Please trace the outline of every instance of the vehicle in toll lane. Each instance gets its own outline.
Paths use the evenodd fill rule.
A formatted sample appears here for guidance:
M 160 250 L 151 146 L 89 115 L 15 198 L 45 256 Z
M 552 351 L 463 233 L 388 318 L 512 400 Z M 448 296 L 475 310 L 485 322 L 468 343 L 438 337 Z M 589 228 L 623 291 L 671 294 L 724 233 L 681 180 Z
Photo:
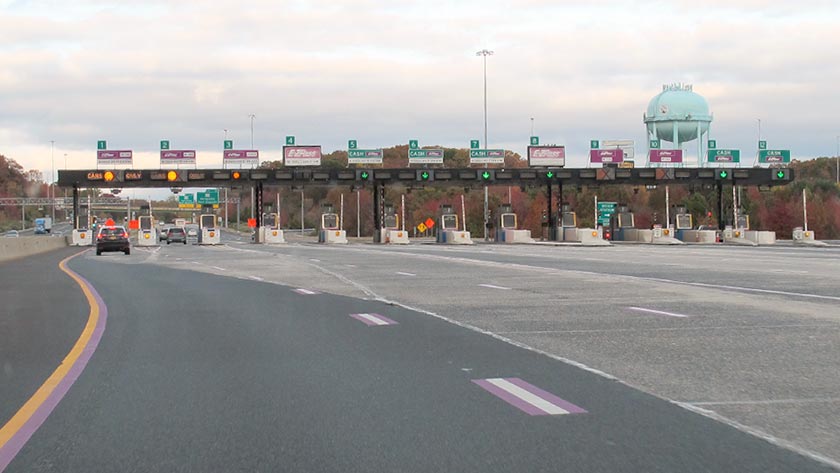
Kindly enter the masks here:
M 200 230 L 198 224 L 188 224 L 183 228 L 185 228 L 187 237 L 190 243 L 195 244 L 199 244 L 199 234 Z
M 171 227 L 167 227 L 165 228 L 161 228 L 159 231 L 159 241 L 166 241 L 168 238 L 168 233 Z
M 102 226 L 97 233 L 96 244 L 96 254 L 100 255 L 104 252 L 123 252 L 127 255 L 130 255 L 130 248 L 129 235 L 126 229 L 121 226 Z
M 179 243 L 187 244 L 187 234 L 184 228 L 178 227 L 170 227 L 166 233 L 167 237 L 166 238 L 167 245 L 173 243 Z

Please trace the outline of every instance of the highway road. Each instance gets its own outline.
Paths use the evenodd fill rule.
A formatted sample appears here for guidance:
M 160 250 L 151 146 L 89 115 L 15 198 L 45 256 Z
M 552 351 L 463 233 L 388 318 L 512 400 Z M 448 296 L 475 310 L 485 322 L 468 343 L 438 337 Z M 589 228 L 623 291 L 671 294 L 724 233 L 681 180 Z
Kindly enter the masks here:
M 619 471 L 832 471 L 840 465 L 840 276 L 837 271 L 840 249 L 618 246 L 607 248 L 478 245 L 471 247 L 350 245 L 335 248 L 305 242 L 280 246 L 252 245 L 226 235 L 225 245 L 210 247 L 171 245 L 97 257 L 88 251 L 67 262 L 101 297 L 96 330 L 85 332 L 101 338 L 74 384 L 9 463 L 6 471 Z M 58 262 L 79 250 L 67 249 L 0 266 L 4 305 L 13 309 L 0 322 L 0 425 L 17 411 L 63 359 L 90 320 L 88 301 L 77 283 L 58 268 Z M 0 470 L 9 452 L 0 446 Z

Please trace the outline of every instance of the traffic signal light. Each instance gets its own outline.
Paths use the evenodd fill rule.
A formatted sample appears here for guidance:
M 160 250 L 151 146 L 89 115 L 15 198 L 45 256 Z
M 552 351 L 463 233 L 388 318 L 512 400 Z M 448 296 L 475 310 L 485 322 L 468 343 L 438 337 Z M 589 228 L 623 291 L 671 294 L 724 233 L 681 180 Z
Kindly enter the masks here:
M 418 170 L 417 173 L 417 180 L 423 182 L 427 182 L 433 180 L 432 174 L 430 171 L 426 170 Z
M 240 180 L 242 176 L 240 172 L 238 171 L 234 171 L 233 173 L 232 171 L 231 178 L 234 180 Z
M 167 172 L 167 181 L 172 182 L 174 182 L 178 180 L 178 172 L 171 170 Z
M 357 170 L 356 172 L 356 176 L 358 181 L 367 181 L 371 179 L 372 173 L 370 170 Z
M 727 169 L 721 169 L 717 171 L 716 175 L 716 179 L 721 180 L 727 180 L 731 179 L 731 171 Z
M 479 174 L 480 177 L 483 182 L 488 182 L 492 180 L 493 180 L 493 175 L 492 171 L 486 170 L 485 170 Z
M 103 179 L 107 182 L 111 182 L 115 180 L 115 173 L 112 171 L 105 171 L 103 175 Z
M 784 180 L 790 180 L 791 176 L 790 175 L 790 168 L 779 168 L 772 170 L 771 180 L 775 181 Z

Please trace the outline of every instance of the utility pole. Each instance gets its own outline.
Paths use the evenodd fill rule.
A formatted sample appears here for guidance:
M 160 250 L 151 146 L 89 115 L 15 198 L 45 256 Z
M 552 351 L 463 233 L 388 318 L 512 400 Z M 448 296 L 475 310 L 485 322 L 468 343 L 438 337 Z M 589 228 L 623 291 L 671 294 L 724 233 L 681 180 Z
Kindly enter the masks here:
M 254 124 L 255 114 L 251 114 L 249 115 L 250 119 L 250 127 L 251 141 L 251 145 L 250 149 L 253 150 L 254 148 Z
M 489 149 L 488 140 L 487 123 L 488 125 L 487 114 L 487 56 L 493 55 L 495 52 L 485 49 L 476 52 L 476 56 L 483 56 L 483 65 L 484 103 L 484 145 L 485 149 Z M 484 219 L 483 232 L 484 240 L 488 242 L 488 235 L 487 231 L 488 221 L 488 211 L 489 201 L 488 186 L 485 184 L 484 191 Z M 485 168 L 488 166 L 485 163 Z
M 55 224 L 55 186 L 54 188 L 55 180 L 55 175 L 54 152 L 54 145 L 55 141 L 51 139 L 51 165 L 52 167 L 51 172 L 50 185 L 48 189 L 51 192 L 47 193 L 51 196 L 51 216 L 53 224 Z

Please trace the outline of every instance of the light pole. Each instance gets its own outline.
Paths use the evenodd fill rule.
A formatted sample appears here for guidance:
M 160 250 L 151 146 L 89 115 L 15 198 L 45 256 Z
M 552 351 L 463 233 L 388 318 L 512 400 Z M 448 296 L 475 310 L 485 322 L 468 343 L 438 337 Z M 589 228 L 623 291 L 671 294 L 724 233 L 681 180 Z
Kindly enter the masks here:
M 483 56 L 483 74 L 484 96 L 484 145 L 485 149 L 489 149 L 487 134 L 487 67 L 487 56 L 493 55 L 495 52 L 485 49 L 476 52 L 477 56 Z M 484 193 L 484 221 L 483 230 L 484 240 L 488 241 L 487 227 L 488 223 L 488 207 L 489 203 L 488 194 L 488 186 L 485 184 Z
M 531 132 L 530 136 L 534 136 L 534 117 L 532 117 L 530 118 L 531 124 Z
M 51 217 L 53 222 L 55 222 L 55 195 L 54 191 L 55 175 L 54 152 L 54 145 L 55 141 L 51 139 L 51 174 L 50 187 L 49 187 L 51 199 L 52 209 Z
M 250 119 L 250 123 L 251 141 L 251 148 L 253 151 L 254 147 L 254 121 L 255 117 L 254 113 L 249 115 Z
M 840 183 L 840 135 L 839 135 L 835 138 L 837 138 L 837 142 L 836 167 L 836 181 L 839 185 Z

